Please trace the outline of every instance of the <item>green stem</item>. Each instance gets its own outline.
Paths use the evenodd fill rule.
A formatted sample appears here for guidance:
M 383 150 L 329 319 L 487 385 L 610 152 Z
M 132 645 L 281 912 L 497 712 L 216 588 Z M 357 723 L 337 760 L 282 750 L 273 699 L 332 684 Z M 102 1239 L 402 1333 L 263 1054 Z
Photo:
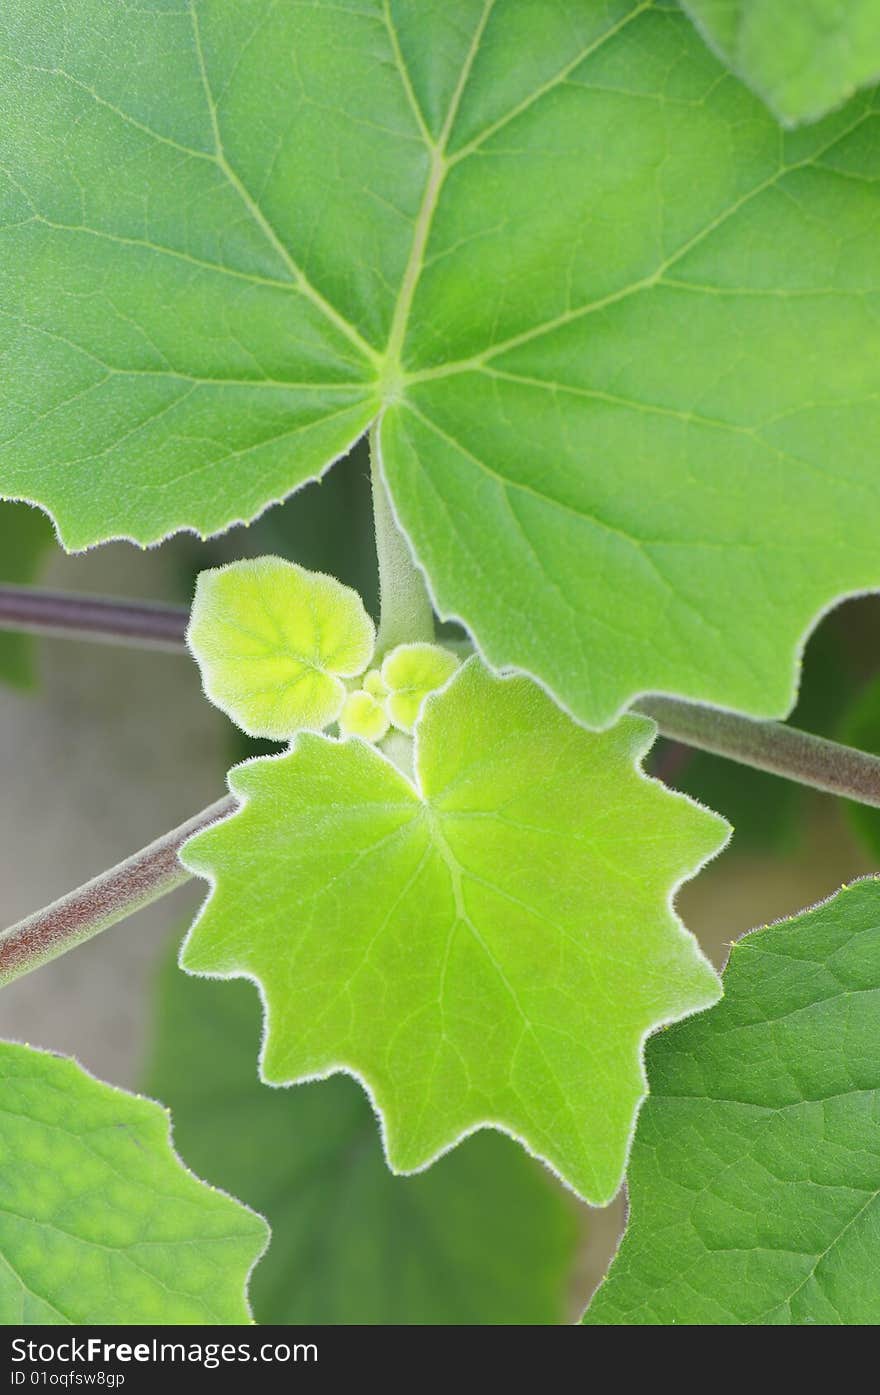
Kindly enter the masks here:
M 662 735 L 682 743 L 859 803 L 880 808 L 880 758 L 830 740 L 778 723 L 756 721 L 733 713 L 667 697 L 651 696 L 634 703 L 634 710 L 653 719 Z
M 377 424 L 370 431 L 371 476 L 374 522 L 380 586 L 380 620 L 376 650 L 377 660 L 399 643 L 434 640 L 433 610 L 423 575 L 414 561 L 408 542 L 398 527 L 381 471 Z

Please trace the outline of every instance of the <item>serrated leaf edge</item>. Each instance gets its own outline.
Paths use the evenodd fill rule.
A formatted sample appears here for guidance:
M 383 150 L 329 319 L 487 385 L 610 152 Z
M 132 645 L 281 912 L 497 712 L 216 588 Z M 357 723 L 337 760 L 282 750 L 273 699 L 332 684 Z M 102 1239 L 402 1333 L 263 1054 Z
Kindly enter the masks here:
M 790 925 L 833 903 L 857 887 L 866 883 L 876 883 L 880 887 L 880 872 L 863 874 L 843 883 L 827 895 L 799 910 L 749 928 L 729 942 L 727 958 L 720 972 L 722 991 L 713 1007 L 724 995 L 724 979 L 730 966 L 734 951 L 740 947 L 748 948 L 746 941 L 760 937 L 767 932 Z M 609 1275 L 628 1232 L 631 1218 L 627 1216 L 627 1223 L 618 1237 L 614 1251 L 609 1259 L 601 1280 L 592 1294 L 578 1321 L 582 1323 Z M 696 1014 L 691 1013 L 678 1020 L 683 1020 Z M 630 1139 L 630 1152 L 635 1129 Z M 692 803 L 700 803 L 689 796 Z M 650 1092 L 646 1091 L 645 1099 Z
M 385 490 L 396 526 L 406 542 L 414 564 L 421 575 L 435 614 L 442 621 L 460 626 L 485 664 L 496 677 L 522 677 L 530 679 L 575 723 L 586 731 L 601 732 L 609 730 L 639 701 L 658 696 L 690 701 L 714 711 L 732 710 L 757 720 L 786 720 L 797 703 L 806 648 L 812 636 L 826 617 L 844 603 L 880 593 L 880 572 L 877 585 L 840 591 L 815 612 L 794 642 L 787 698 L 782 709 L 758 710 L 746 708 L 726 709 L 719 704 L 693 698 L 681 691 L 660 688 L 638 689 L 629 693 L 607 719 L 595 725 L 589 723 L 561 698 L 546 680 L 534 672 L 507 659 L 499 652 L 490 653 L 466 618 L 443 603 L 426 568 L 419 557 L 410 534 L 401 519 L 393 492 L 389 484 L 382 451 L 381 425 L 384 415 L 384 408 L 377 417 L 375 465 Z
M 241 566 L 242 562 L 264 560 L 278 561 L 312 579 L 319 579 L 332 582 L 336 586 L 352 592 L 363 609 L 370 623 L 373 640 L 373 649 L 364 671 L 369 667 L 373 660 L 377 634 L 375 622 L 366 610 L 361 595 L 355 588 L 348 586 L 330 573 L 312 570 L 277 554 L 261 554 L 255 558 L 235 559 L 206 568 L 196 577 L 196 588 L 202 575 L 229 571 Z M 202 692 L 207 701 L 249 737 L 264 740 L 266 732 L 255 730 L 251 724 L 245 724 L 238 715 L 234 715 L 227 703 L 216 696 L 203 664 L 192 641 L 192 632 L 195 616 L 195 588 L 184 638 L 187 650 L 198 670 Z M 347 691 L 343 679 L 360 676 L 355 674 L 344 674 L 324 668 L 323 673 L 336 682 L 339 700 L 337 712 L 328 724 L 337 720 L 343 707 Z M 272 737 L 271 740 L 285 740 L 285 737 Z M 314 730 L 306 727 L 303 731 Z
M 644 770 L 643 762 L 657 735 L 657 724 L 650 718 L 631 714 L 630 720 L 643 728 L 643 744 L 634 751 L 633 772 L 644 782 L 661 787 L 667 795 L 712 816 L 723 836 L 717 847 L 686 868 L 666 893 L 665 907 L 677 932 L 689 943 L 696 960 L 702 959 L 715 973 L 717 993 L 699 1006 L 658 1020 L 640 1036 L 637 1062 L 643 1089 L 634 1107 L 625 1147 L 622 1170 L 610 1195 L 588 1199 L 522 1136 L 499 1120 L 487 1119 L 458 1133 L 446 1146 L 439 1148 L 419 1166 L 404 1169 L 395 1165 L 389 1146 L 384 1116 L 365 1077 L 344 1061 L 334 1062 L 325 1070 L 282 1082 L 267 1079 L 263 1070 L 271 1029 L 269 1000 L 259 977 L 245 970 L 223 973 L 190 970 L 184 963 L 187 948 L 217 889 L 217 877 L 197 859 L 187 858 L 187 844 L 183 845 L 178 857 L 185 868 L 208 883 L 208 892 L 180 946 L 177 966 L 191 977 L 230 981 L 241 978 L 256 986 L 263 1014 L 257 1066 L 257 1080 L 272 1089 L 285 1089 L 328 1079 L 340 1073 L 354 1079 L 365 1092 L 378 1126 L 383 1155 L 390 1172 L 397 1177 L 419 1175 L 468 1138 L 485 1129 L 492 1129 L 514 1140 L 572 1194 L 590 1207 L 603 1208 L 614 1199 L 625 1179 L 639 1115 L 649 1092 L 644 1051 L 648 1038 L 668 1026 L 714 1006 L 723 996 L 722 980 L 703 952 L 695 935 L 686 926 L 674 906 L 679 889 L 716 858 L 728 844 L 734 830 L 728 821 L 689 794 L 673 790 Z M 296 751 L 301 736 L 338 746 L 355 742 L 367 747 L 413 788 L 419 799 L 424 798 L 418 771 L 419 724 L 429 705 L 437 701 L 465 668 L 481 660 L 473 654 L 453 673 L 442 687 L 432 692 L 424 702 L 415 729 L 414 777 L 406 776 L 379 748 L 356 736 L 330 737 L 323 733 L 298 733 L 282 752 L 249 758 L 232 766 L 227 775 L 227 788 L 237 802 L 237 809 L 211 827 L 231 822 L 251 804 L 251 797 L 235 788 L 234 773 L 250 766 L 284 759 Z M 498 682 L 507 682 L 532 676 L 519 672 L 493 675 Z
M 320 482 L 332 467 L 347 456 L 360 441 L 366 437 L 370 425 L 375 419 L 379 404 L 369 397 L 365 402 L 375 413 L 351 437 L 339 452 L 326 462 L 322 468 L 284 493 L 269 499 L 253 513 L 233 519 L 218 529 L 206 533 L 191 525 L 181 524 L 145 540 L 126 532 L 111 533 L 96 542 L 80 544 L 65 538 L 60 522 L 51 508 L 46 504 L 25 494 L 6 494 L 0 491 L 0 502 L 23 503 L 35 508 L 46 515 L 50 520 L 58 546 L 70 555 L 82 555 L 115 542 L 129 543 L 142 551 L 156 549 L 171 539 L 183 535 L 192 536 L 203 542 L 210 539 L 223 537 L 237 528 L 250 526 L 270 510 L 284 503 L 309 485 Z
M 231 1193 L 199 1176 L 191 1169 L 175 1146 L 173 1116 L 171 1110 L 160 1101 L 140 1091 L 126 1089 L 104 1080 L 80 1061 L 76 1055 L 51 1048 L 37 1047 L 17 1038 L 4 1038 L 0 1044 L 18 1046 L 35 1056 L 59 1060 L 71 1066 L 110 1095 L 146 1106 L 148 1112 L 161 1115 L 165 1125 L 164 1142 L 172 1161 L 201 1187 L 228 1200 L 260 1222 L 264 1232 L 264 1243 L 252 1262 L 245 1276 L 243 1298 L 251 1325 L 255 1325 L 250 1295 L 251 1280 L 258 1265 L 268 1250 L 272 1237 L 271 1227 L 265 1216 Z M 13 1271 L 18 1280 L 17 1271 Z

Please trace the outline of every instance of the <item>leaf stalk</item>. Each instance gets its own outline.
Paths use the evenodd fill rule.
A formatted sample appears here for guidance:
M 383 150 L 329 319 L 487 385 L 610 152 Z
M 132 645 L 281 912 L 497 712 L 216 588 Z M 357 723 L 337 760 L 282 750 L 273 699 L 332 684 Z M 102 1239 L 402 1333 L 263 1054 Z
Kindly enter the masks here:
M 375 652 L 377 661 L 398 644 L 434 640 L 433 610 L 423 574 L 415 563 L 407 540 L 398 526 L 382 474 L 378 437 L 378 426 L 374 425 L 370 433 L 371 478 L 374 521 L 380 588 L 380 621 Z
M 796 782 L 826 792 L 874 807 L 880 807 L 880 758 L 857 749 L 780 723 L 758 721 L 730 712 L 669 697 L 649 696 L 634 704 L 634 710 L 654 720 L 663 736 L 681 743 Z

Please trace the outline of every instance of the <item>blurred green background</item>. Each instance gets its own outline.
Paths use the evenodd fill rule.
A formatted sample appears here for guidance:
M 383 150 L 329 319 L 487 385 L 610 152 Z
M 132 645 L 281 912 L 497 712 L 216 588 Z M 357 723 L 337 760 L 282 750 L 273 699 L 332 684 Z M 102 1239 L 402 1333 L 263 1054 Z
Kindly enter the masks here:
M 252 985 L 186 980 L 175 967 L 176 946 L 203 892 L 196 883 L 0 993 L 0 1034 L 68 1052 L 107 1081 L 146 1089 L 174 1109 L 176 1146 L 192 1169 L 270 1216 L 274 1245 L 254 1276 L 252 1294 L 257 1320 L 284 1322 L 561 1322 L 577 1317 L 604 1272 L 623 1223 L 623 1200 L 589 1213 L 513 1142 L 495 1133 L 478 1134 L 420 1177 L 394 1180 L 384 1166 L 375 1118 L 358 1084 L 340 1077 L 284 1092 L 257 1084 L 260 1006 Z M 195 665 L 185 656 L 56 639 L 36 641 L 0 634 L 0 922 L 10 923 L 111 864 L 218 797 L 229 764 L 271 746 L 250 742 L 203 699 Z M 851 878 L 878 869 L 880 816 L 660 740 L 650 758 L 651 772 L 728 816 L 736 829 L 730 848 L 678 896 L 679 913 L 719 966 L 732 937 L 825 898 Z M 360 446 L 325 477 L 252 524 L 205 543 L 185 534 L 152 551 L 117 543 L 82 556 L 65 556 L 55 545 L 47 519 L 23 505 L 0 505 L 0 580 L 188 603 L 198 570 L 236 557 L 276 552 L 356 586 L 375 615 L 377 602 L 367 456 Z M 880 597 L 846 601 L 822 621 L 806 646 L 800 702 L 791 720 L 808 729 L 880 752 Z

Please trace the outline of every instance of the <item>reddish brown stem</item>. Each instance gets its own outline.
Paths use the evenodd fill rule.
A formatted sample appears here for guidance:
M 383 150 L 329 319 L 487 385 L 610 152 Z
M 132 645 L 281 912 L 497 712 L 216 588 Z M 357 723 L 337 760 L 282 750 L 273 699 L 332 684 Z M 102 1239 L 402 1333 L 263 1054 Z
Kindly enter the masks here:
M 190 836 L 232 813 L 237 806 L 233 795 L 228 795 L 116 866 L 3 932 L 0 936 L 0 984 L 8 983 L 71 949 L 185 883 L 192 876 L 178 861 L 178 852 Z
M 847 746 L 780 723 L 758 721 L 733 713 L 667 697 L 651 696 L 637 702 L 633 709 L 655 720 L 661 735 L 669 739 L 808 786 L 874 807 L 880 806 L 880 758 Z
M 5 584 L 0 586 L 0 628 L 66 637 L 154 647 L 184 652 L 188 610 L 171 605 L 120 600 L 100 596 L 78 595 Z

